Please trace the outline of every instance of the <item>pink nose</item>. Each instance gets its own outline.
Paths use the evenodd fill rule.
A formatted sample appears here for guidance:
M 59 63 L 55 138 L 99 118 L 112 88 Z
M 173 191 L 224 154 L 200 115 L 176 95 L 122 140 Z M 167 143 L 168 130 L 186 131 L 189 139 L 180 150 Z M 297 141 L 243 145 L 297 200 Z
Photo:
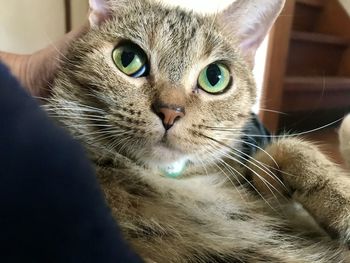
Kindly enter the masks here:
M 157 104 L 153 106 L 153 108 L 155 112 L 159 117 L 162 121 L 165 129 L 168 130 L 174 125 L 174 123 L 185 116 L 185 111 L 183 107 L 175 105 L 159 104 Z

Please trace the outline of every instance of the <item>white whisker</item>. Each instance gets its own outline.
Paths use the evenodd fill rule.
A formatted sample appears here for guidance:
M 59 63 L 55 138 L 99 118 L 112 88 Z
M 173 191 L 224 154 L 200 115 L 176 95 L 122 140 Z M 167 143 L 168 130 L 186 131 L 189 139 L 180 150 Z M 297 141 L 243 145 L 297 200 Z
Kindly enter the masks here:
M 317 128 L 303 132 L 291 134 L 277 135 L 271 135 L 251 134 L 246 134 L 246 137 L 247 136 L 253 138 L 255 137 L 260 138 L 269 138 L 273 139 L 278 138 L 288 138 L 305 135 L 311 133 L 319 131 L 332 126 L 337 123 L 341 122 L 344 118 L 345 117 L 342 117 L 332 122 Z M 245 134 L 241 134 L 242 129 L 234 128 L 222 127 L 218 127 L 202 126 L 207 129 L 211 130 L 223 132 L 238 132 L 236 133 L 232 133 L 232 135 L 240 136 Z
M 255 171 L 238 159 L 227 153 L 222 150 L 219 150 L 221 154 L 227 158 L 232 160 L 241 165 L 250 171 L 255 175 L 264 183 L 276 200 L 278 200 L 278 199 L 275 195 L 273 189 L 283 197 L 285 196 L 274 186 L 267 180 L 261 176 Z M 262 170 L 262 168 L 258 166 L 256 167 L 261 170 Z M 221 145 L 220 143 L 219 145 Z

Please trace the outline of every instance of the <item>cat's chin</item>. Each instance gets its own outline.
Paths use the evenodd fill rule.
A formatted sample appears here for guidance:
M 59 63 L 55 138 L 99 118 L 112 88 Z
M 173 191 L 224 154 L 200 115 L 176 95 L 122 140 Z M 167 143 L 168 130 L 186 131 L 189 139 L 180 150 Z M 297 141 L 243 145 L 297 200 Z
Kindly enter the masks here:
M 186 163 L 188 159 L 188 155 L 178 149 L 172 148 L 161 143 L 155 145 L 153 145 L 150 150 L 145 151 L 141 151 L 138 155 L 138 159 L 145 165 L 152 169 L 159 169 L 173 165 L 175 163 Z

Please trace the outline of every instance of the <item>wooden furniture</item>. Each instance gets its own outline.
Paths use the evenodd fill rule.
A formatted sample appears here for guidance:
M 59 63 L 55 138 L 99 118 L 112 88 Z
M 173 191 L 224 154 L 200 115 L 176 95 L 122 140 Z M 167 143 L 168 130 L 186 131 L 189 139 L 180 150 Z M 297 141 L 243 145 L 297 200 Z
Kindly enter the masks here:
M 264 123 L 271 131 L 286 130 L 303 130 L 321 126 L 338 118 L 350 110 L 350 18 L 337 0 L 287 0 L 285 8 L 272 31 L 270 40 L 262 105 L 266 109 L 286 113 L 282 114 L 271 112 L 262 112 L 261 117 Z

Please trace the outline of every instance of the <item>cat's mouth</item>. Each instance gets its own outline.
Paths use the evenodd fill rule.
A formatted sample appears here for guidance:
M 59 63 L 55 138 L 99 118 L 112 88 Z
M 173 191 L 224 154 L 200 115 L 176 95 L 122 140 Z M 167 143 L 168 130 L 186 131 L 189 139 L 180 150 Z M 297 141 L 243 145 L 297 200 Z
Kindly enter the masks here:
M 181 170 L 180 168 L 185 166 L 186 162 L 191 160 L 192 153 L 188 151 L 188 148 L 186 148 L 186 144 L 182 140 L 181 136 L 176 133 L 175 130 L 164 131 L 164 130 L 157 131 L 157 135 L 152 138 L 154 140 L 148 140 L 146 145 L 141 145 L 140 151 L 137 151 L 136 158 L 139 161 L 150 168 L 158 170 L 169 171 L 169 170 L 176 171 Z
M 169 133 L 165 132 L 159 143 L 161 145 L 165 147 L 173 148 L 172 147 L 172 146 L 169 141 L 168 134 Z
M 157 148 L 159 148 L 165 151 L 174 152 L 178 152 L 176 153 L 182 154 L 182 153 L 181 149 L 178 148 L 171 144 L 168 139 L 162 139 L 162 140 L 154 146 Z
M 178 161 L 179 160 L 184 158 L 184 157 L 188 155 L 177 145 L 171 140 L 167 134 L 163 134 L 165 135 L 157 142 L 151 146 L 151 155 L 149 156 L 151 161 L 161 165 Z
M 163 134 L 163 136 L 157 144 L 156 142 L 156 147 L 158 147 L 168 151 L 177 153 L 182 155 L 183 154 L 184 154 L 181 148 L 177 147 L 180 146 L 175 144 L 174 143 L 169 136 L 167 132 Z

